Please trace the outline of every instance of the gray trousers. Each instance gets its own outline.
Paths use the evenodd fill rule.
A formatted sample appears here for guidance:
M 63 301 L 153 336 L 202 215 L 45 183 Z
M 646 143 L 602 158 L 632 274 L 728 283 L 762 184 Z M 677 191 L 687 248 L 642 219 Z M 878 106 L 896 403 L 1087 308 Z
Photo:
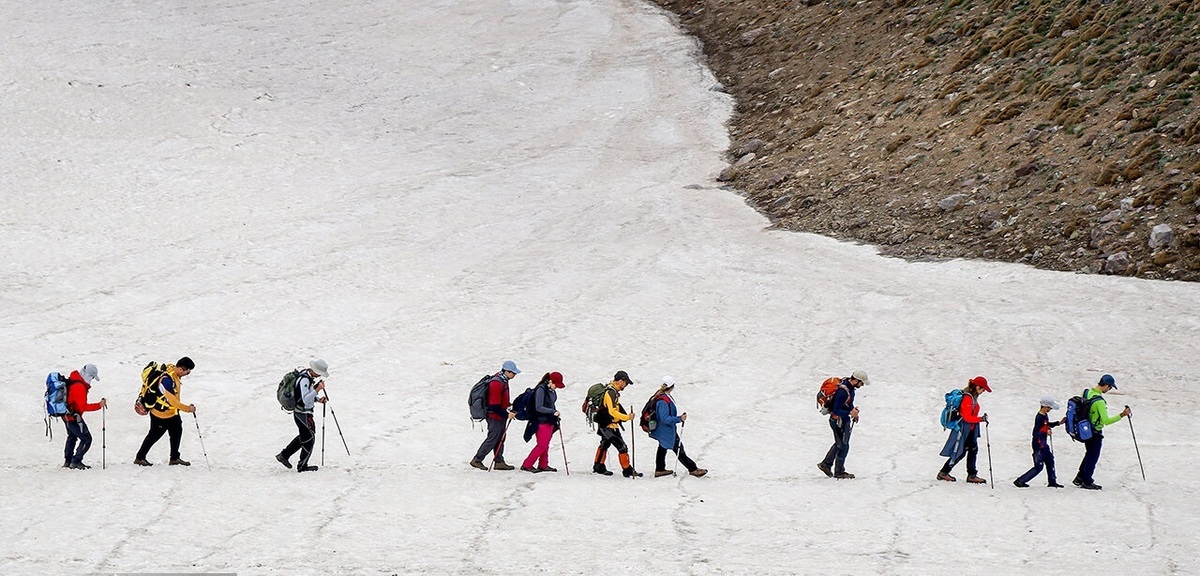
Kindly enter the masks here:
M 495 453 L 494 462 L 504 462 L 504 444 L 507 420 L 500 420 L 487 418 L 487 436 L 479 448 L 474 458 L 477 461 L 482 461 L 490 451 Z

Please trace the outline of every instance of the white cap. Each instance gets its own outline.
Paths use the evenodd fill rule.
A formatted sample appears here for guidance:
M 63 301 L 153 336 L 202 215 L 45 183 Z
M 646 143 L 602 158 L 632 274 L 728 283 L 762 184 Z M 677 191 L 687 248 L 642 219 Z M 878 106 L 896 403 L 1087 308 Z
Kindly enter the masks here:
M 1053 410 L 1056 410 L 1060 409 L 1060 405 L 1050 396 L 1045 396 L 1041 399 L 1040 404 L 1042 406 L 1049 407 Z
M 856 370 L 851 374 L 851 378 L 856 379 L 862 382 L 864 386 L 870 384 L 869 379 L 865 371 L 860 370 Z
M 665 388 L 673 388 L 676 384 L 675 379 L 671 376 L 667 375 L 662 377 L 662 386 Z
M 98 368 L 93 364 L 87 364 L 80 370 L 80 374 L 85 381 L 90 385 L 94 382 L 99 380 L 98 373 Z
M 310 368 L 319 375 L 323 377 L 329 377 L 329 371 L 328 365 L 323 359 L 317 359 L 310 362 Z

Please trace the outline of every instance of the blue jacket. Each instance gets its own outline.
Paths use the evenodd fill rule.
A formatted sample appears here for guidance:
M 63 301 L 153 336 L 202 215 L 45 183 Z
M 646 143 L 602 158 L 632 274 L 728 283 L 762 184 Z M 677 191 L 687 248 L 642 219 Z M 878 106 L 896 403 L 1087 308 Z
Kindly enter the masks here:
M 855 391 L 848 378 L 842 380 L 834 394 L 830 410 L 830 418 L 840 423 L 848 422 L 850 419 L 850 413 L 854 406 Z
M 677 414 L 677 408 L 672 398 L 664 393 L 656 403 L 655 410 L 656 427 L 648 433 L 652 438 L 656 439 L 663 448 L 670 450 L 674 448 L 677 438 L 676 427 L 682 420 Z

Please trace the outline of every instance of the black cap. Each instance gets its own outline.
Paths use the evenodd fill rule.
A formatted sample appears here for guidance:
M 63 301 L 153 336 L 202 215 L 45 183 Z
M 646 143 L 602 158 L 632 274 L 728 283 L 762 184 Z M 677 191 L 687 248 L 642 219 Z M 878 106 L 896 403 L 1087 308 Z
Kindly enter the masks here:
M 630 385 L 634 384 L 625 371 L 621 370 L 616 373 L 613 378 L 614 381 L 623 381 Z

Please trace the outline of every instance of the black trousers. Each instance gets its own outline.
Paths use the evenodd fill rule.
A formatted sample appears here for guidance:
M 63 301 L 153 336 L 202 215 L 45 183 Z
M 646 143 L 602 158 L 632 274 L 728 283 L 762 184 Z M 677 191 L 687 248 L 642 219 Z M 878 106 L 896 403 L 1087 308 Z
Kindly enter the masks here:
M 74 416 L 75 421 L 64 420 L 67 432 L 67 437 L 64 449 L 64 459 L 65 463 L 81 463 L 84 456 L 90 448 L 92 441 L 92 436 L 86 424 L 81 416 Z
M 315 423 L 313 415 L 296 411 L 292 413 L 298 430 L 298 434 L 281 453 L 287 460 L 299 450 L 300 456 L 298 463 L 299 467 L 307 466 L 315 445 Z
M 628 448 L 619 429 L 615 429 L 603 427 L 597 432 L 601 438 L 598 454 L 606 453 L 609 447 L 616 447 L 619 454 L 624 454 L 628 453 Z
M 168 418 L 160 418 L 150 414 L 150 428 L 135 458 L 142 460 L 146 459 L 148 453 L 151 448 L 165 433 L 169 435 L 170 449 L 170 460 L 180 460 L 179 448 L 182 434 L 182 419 L 178 413 Z
M 679 462 L 683 464 L 689 472 L 694 471 L 697 467 L 696 463 L 691 459 L 687 455 L 680 439 L 676 437 L 674 446 L 671 450 L 675 452 Z M 665 463 L 666 454 L 668 449 L 659 444 L 656 455 L 656 471 L 662 471 L 666 470 Z

